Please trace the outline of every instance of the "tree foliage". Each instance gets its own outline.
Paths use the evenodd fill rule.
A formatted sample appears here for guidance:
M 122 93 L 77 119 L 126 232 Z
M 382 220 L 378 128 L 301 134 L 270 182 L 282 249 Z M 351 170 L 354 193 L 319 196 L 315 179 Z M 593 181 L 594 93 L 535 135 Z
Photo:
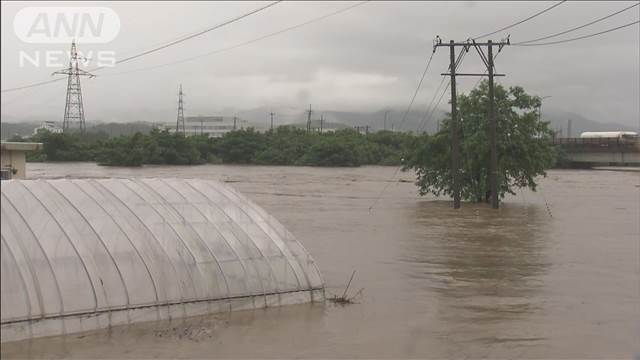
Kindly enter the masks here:
M 522 87 L 507 88 L 496 84 L 495 91 L 497 122 L 497 134 L 499 195 L 502 199 L 507 193 L 514 194 L 514 189 L 526 187 L 535 191 L 536 185 L 535 178 L 540 175 L 546 175 L 545 170 L 555 163 L 555 150 L 550 141 L 552 134 L 548 123 L 540 120 L 537 109 L 540 105 L 540 97 L 527 95 Z M 462 199 L 480 202 L 489 199 L 489 158 L 490 160 L 488 105 L 488 83 L 484 81 L 467 95 L 458 95 L 458 101 L 460 151 L 461 195 Z M 450 113 L 443 123 L 439 132 L 432 136 L 423 135 L 414 139 L 407 154 L 405 169 L 414 169 L 417 174 L 417 183 L 421 194 L 452 195 L 450 137 Z
M 116 166 L 140 166 L 146 164 L 158 164 L 189 165 L 207 163 L 276 165 L 339 166 L 356 166 L 368 164 L 399 165 L 402 152 L 412 137 L 410 134 L 387 131 L 381 131 L 364 135 L 351 129 L 347 129 L 324 133 L 310 132 L 293 127 L 281 126 L 272 131 L 260 132 L 250 128 L 230 132 L 219 138 L 209 138 L 205 136 L 185 136 L 155 129 L 148 134 L 138 133 L 131 135 L 110 136 L 106 133 L 68 134 L 56 134 L 44 132 L 33 137 L 31 141 L 44 142 L 43 150 L 30 153 L 29 161 L 95 161 L 101 165 Z

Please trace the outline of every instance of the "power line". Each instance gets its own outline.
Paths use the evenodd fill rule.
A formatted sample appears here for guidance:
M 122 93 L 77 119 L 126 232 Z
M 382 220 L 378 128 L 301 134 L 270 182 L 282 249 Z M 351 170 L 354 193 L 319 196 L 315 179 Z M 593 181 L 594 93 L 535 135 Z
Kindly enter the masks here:
M 443 93 L 435 106 L 436 107 L 431 107 L 437 96 L 440 92 L 441 87 L 444 83 L 445 77 L 443 77 L 434 94 L 429 104 L 425 110 L 425 113 L 420 123 L 416 129 L 417 132 L 423 131 L 426 127 L 426 124 L 430 121 L 435 110 L 441 101 L 444 94 L 448 88 L 451 82 L 448 82 Z M 466 55 L 467 51 L 461 51 L 458 56 L 456 63 L 456 69 L 460 67 Z
M 403 124 L 405 121 L 408 115 L 420 89 L 424 79 L 429 69 L 436 50 L 435 47 L 429 58 L 421 77 L 419 82 L 407 108 L 404 113 L 402 119 L 399 124 L 398 129 L 401 129 Z
M 512 45 L 525 46 L 540 46 L 557 44 L 575 41 L 588 38 L 594 37 L 600 35 L 618 30 L 640 23 L 640 20 L 636 20 L 636 21 L 623 25 L 602 31 L 595 33 L 574 38 L 562 40 L 551 42 L 542 43 L 526 44 L 514 44 Z
M 445 77 L 442 77 L 441 81 L 434 92 L 434 93 L 430 101 L 425 109 L 425 112 L 423 117 L 416 130 L 418 132 L 422 131 L 425 127 L 425 121 L 430 113 L 433 103 L 434 103 L 438 93 L 440 93 L 440 90 L 446 79 Z
M 420 130 L 418 131 L 422 131 L 426 129 L 426 125 L 431 121 L 435 112 L 445 95 L 450 85 L 450 81 L 448 81 L 447 84 L 442 91 L 442 92 L 438 100 L 434 106 L 430 108 L 430 111 L 426 112 L 422 122 L 420 125 Z M 435 99 L 440 91 L 440 89 L 439 89 L 434 93 L 434 97 L 432 99 L 432 104 Z M 443 81 L 445 78 L 443 76 Z M 443 82 L 440 84 L 444 83 L 444 80 Z
M 230 24 L 257 13 L 275 5 L 281 2 L 283 0 L 279 0 L 271 3 L 267 5 L 253 10 L 249 12 L 214 26 L 179 39 L 168 43 L 158 47 L 148 50 L 138 54 L 130 56 L 121 60 L 116 61 L 116 65 L 150 54 L 169 47 L 197 37 Z
M 562 4 L 567 1 L 566 0 L 562 0 L 555 4 L 536 13 L 524 19 L 512 24 L 494 31 L 489 33 L 488 33 L 472 38 L 474 40 L 492 35 L 497 33 L 511 28 L 521 24 L 534 18 L 545 13 Z
M 435 100 L 446 77 L 443 77 L 434 94 L 428 106 L 425 110 L 425 113 L 420 123 L 416 129 L 419 132 L 425 130 L 426 126 L 431 120 L 435 110 L 440 103 L 444 94 L 450 85 L 450 80 L 447 84 L 443 93 L 437 103 L 433 109 L 431 106 Z M 458 57 L 455 62 L 455 68 L 457 69 L 461 66 L 468 51 L 461 51 L 458 55 Z
M 398 173 L 402 168 L 402 165 L 396 169 L 381 191 L 375 198 L 371 205 L 370 205 L 368 209 L 370 213 L 373 209 L 381 199 L 386 192 L 391 183 L 395 180 Z M 409 107 L 405 113 L 403 120 L 404 121 L 412 103 L 414 101 L 423 79 L 428 69 L 432 59 L 435 53 L 435 47 L 433 52 L 430 58 L 427 66 L 423 75 Z M 463 51 L 458 55 L 458 59 L 456 61 L 456 68 L 461 65 L 462 62 L 467 51 Z M 441 101 L 449 86 L 450 82 L 449 80 L 449 84 L 446 86 L 444 91 L 440 97 L 436 106 L 437 107 Z M 437 97 L 438 90 L 436 90 L 435 94 Z M 442 80 L 439 86 L 440 87 L 442 83 Z M 449 66 L 450 71 L 451 70 L 451 66 Z M 400 125 L 402 125 L 402 121 Z
M 58 79 L 49 80 L 40 82 L 18 87 L 10 88 L 1 90 L 2 93 L 15 91 L 27 89 L 36 87 L 65 80 L 64 78 L 56 78 Z
M 342 13 L 369 2 L 371 0 L 367 0 L 356 4 L 348 6 L 338 10 L 289 27 L 237 44 L 198 55 L 170 62 L 162 64 L 121 72 L 107 74 L 106 76 L 113 76 L 126 74 L 157 69 L 191 61 L 223 52 L 235 49 L 244 46 L 281 34 L 319 21 L 338 14 Z
M 401 122 L 399 124 L 398 129 L 400 129 L 405 121 L 410 110 L 420 89 L 424 79 L 430 67 L 431 63 L 436 51 L 435 46 L 428 60 L 419 82 L 407 108 L 403 115 Z M 374 200 L 368 209 L 370 213 L 371 211 L 379 201 L 382 197 L 391 183 L 395 180 L 397 174 L 403 166 L 399 166 L 392 175 L 390 180 L 385 185 L 379 194 Z
M 399 166 L 394 172 L 392 175 L 390 180 L 385 185 L 380 193 L 378 194 L 369 208 L 369 213 L 375 207 L 387 190 L 390 184 L 396 181 L 394 181 L 398 173 L 402 168 L 402 166 Z M 449 81 L 438 101 L 434 108 L 433 109 L 437 108 L 443 98 L 449 87 L 450 81 Z
M 281 2 L 283 0 L 278 0 L 267 5 L 253 10 L 249 12 L 208 28 L 180 38 L 163 45 L 154 48 L 128 57 L 121 60 L 116 61 L 116 65 L 150 54 L 169 47 L 197 37 L 209 32 L 238 21 L 242 19 L 257 13 L 275 5 Z M 55 79 L 12 88 L 0 90 L 2 93 L 21 90 L 39 86 L 45 85 L 59 81 L 63 79 Z M 94 68 L 88 71 L 97 71 L 106 68 L 102 66 Z
M 635 3 L 635 4 L 613 13 L 603 17 L 597 19 L 586 24 L 576 27 L 554 34 L 548 36 L 542 37 L 535 39 L 515 43 L 512 45 L 520 45 L 533 42 L 537 42 L 543 40 L 556 37 L 571 32 L 575 31 L 594 24 L 609 18 L 612 17 L 639 5 L 640 3 Z
M 435 111 L 441 102 L 451 83 L 449 80 L 437 102 L 434 107 L 431 107 L 431 110 L 426 112 L 420 125 L 420 131 L 425 130 L 426 126 L 431 120 Z M 458 56 L 458 58 L 456 61 L 456 69 L 460 67 L 468 51 L 461 51 Z M 440 87 L 446 78 L 444 76 L 431 101 L 432 104 L 439 92 Z

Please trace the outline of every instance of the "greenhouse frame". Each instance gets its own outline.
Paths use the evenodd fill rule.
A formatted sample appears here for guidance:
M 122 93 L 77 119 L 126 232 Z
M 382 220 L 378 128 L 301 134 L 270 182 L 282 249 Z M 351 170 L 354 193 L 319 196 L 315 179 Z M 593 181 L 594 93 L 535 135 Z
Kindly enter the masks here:
M 66 179 L 1 181 L 1 312 L 2 342 L 85 331 L 139 322 L 171 319 L 234 310 L 261 308 L 289 304 L 324 301 L 324 284 L 315 262 L 303 247 L 285 227 L 264 210 L 230 187 L 220 182 L 195 179 Z

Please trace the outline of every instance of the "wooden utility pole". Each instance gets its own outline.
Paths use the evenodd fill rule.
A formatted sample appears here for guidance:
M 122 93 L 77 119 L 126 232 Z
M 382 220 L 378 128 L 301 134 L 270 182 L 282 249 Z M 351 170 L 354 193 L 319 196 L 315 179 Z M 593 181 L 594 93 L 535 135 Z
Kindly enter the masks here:
M 490 39 L 487 46 L 488 50 L 488 54 L 487 61 L 488 59 L 489 93 L 489 112 L 490 128 L 489 132 L 490 144 L 490 179 L 491 205 L 493 209 L 498 209 L 499 205 L 498 190 L 497 165 L 497 120 L 495 110 L 494 79 L 493 43 Z
M 269 113 L 271 121 L 270 126 L 270 130 L 273 131 L 273 125 L 274 125 L 273 121 L 275 113 L 271 112 Z
M 508 37 L 506 41 L 502 41 L 498 43 L 494 43 L 490 40 L 485 43 L 478 43 L 473 40 L 461 43 L 457 43 L 452 40 L 446 45 L 439 38 L 434 47 L 441 47 L 445 46 L 450 48 L 450 72 L 442 74 L 451 77 L 450 88 L 451 86 L 451 122 L 450 126 L 451 134 L 451 143 L 452 165 L 451 173 L 452 179 L 452 189 L 454 201 L 454 208 L 460 208 L 460 192 L 459 143 L 458 120 L 456 94 L 456 76 L 485 76 L 488 74 L 460 73 L 456 73 L 456 68 L 462 60 L 456 61 L 455 51 L 455 47 L 462 47 L 464 51 L 468 52 L 471 47 L 474 47 L 487 68 L 489 79 L 489 118 L 490 122 L 489 126 L 490 150 L 489 179 L 490 184 L 491 202 L 493 208 L 498 209 L 498 193 L 499 183 L 497 175 L 497 120 L 495 110 L 494 77 L 499 76 L 504 76 L 504 74 L 496 74 L 494 64 L 493 46 L 498 46 L 499 53 L 505 45 L 510 45 Z M 488 50 L 488 56 L 485 55 L 482 49 L 485 45 Z
M 460 187 L 459 178 L 460 174 L 459 163 L 459 147 L 457 110 L 456 79 L 456 69 L 455 48 L 454 41 L 450 40 L 450 71 L 451 81 L 450 85 L 451 91 L 451 122 L 450 126 L 451 136 L 452 171 L 453 194 L 454 204 L 454 209 L 460 208 Z

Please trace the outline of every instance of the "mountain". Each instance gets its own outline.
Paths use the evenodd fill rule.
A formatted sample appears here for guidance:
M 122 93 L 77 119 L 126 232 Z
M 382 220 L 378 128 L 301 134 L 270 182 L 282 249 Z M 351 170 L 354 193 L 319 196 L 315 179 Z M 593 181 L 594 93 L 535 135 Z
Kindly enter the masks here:
M 25 136 L 33 134 L 34 129 L 40 125 L 40 122 L 9 122 L 4 120 L 0 122 L 0 137 L 2 140 L 6 140 L 14 136 Z
M 385 113 L 386 109 L 372 112 L 352 112 L 332 110 L 312 109 L 312 114 L 311 118 L 313 123 L 319 125 L 320 116 L 324 117 L 325 124 L 341 124 L 345 127 L 366 126 L 370 126 L 371 131 L 381 130 L 385 128 Z M 258 129 L 268 129 L 270 125 L 270 119 L 269 114 L 272 110 L 275 114 L 274 119 L 274 126 L 285 125 L 290 125 L 306 127 L 306 123 L 308 118 L 308 112 L 293 107 L 273 109 L 263 107 L 250 110 L 240 111 L 237 112 L 238 116 L 247 121 L 253 126 Z M 444 117 L 446 113 L 444 110 L 436 109 L 431 117 L 430 121 L 426 121 L 426 127 L 421 126 L 424 115 L 424 111 L 410 111 L 402 123 L 402 119 L 405 109 L 388 109 L 386 127 L 389 130 L 393 129 L 416 132 L 419 128 L 431 132 L 435 132 L 437 127 L 436 122 Z
M 319 127 L 319 118 L 323 115 L 326 128 L 334 128 L 363 126 L 370 126 L 370 132 L 385 129 L 385 112 L 387 112 L 386 129 L 418 132 L 425 131 L 432 134 L 437 130 L 438 122 L 446 116 L 447 109 L 443 108 L 436 109 L 430 119 L 425 119 L 424 109 L 409 111 L 403 123 L 402 119 L 405 109 L 397 108 L 390 108 L 369 112 L 312 109 L 312 121 L 314 127 Z M 270 126 L 270 112 L 274 112 L 274 126 L 285 125 L 292 125 L 306 128 L 308 113 L 299 107 L 282 106 L 273 108 L 262 107 L 246 110 L 224 109 L 224 111 L 212 111 L 211 114 L 230 116 L 236 116 L 248 122 L 247 126 L 252 126 L 259 130 L 267 130 Z M 636 127 L 613 122 L 604 123 L 589 119 L 577 113 L 556 109 L 543 109 L 543 119 L 551 123 L 551 128 L 557 131 L 562 137 L 567 135 L 568 120 L 571 119 L 571 135 L 576 138 L 581 132 L 590 131 L 613 131 L 617 130 L 632 131 L 639 131 L 640 126 Z M 113 135 L 133 133 L 137 131 L 147 132 L 159 123 L 150 120 L 140 121 L 119 122 L 124 118 L 117 118 L 118 122 L 87 122 L 87 130 L 92 131 L 103 131 Z M 1 139 L 7 139 L 14 135 L 26 136 L 33 133 L 33 129 L 39 126 L 43 120 L 39 118 L 18 119 L 4 116 L 1 122 Z M 134 118 L 144 119 L 148 118 L 154 120 L 160 118 L 159 114 L 152 111 L 146 111 L 146 117 L 139 113 L 135 114 Z
M 109 123 L 87 123 L 87 132 L 104 132 L 110 135 L 116 136 L 114 135 L 132 134 L 136 132 L 148 133 L 156 124 L 148 122 L 140 122 L 118 123 L 113 122 Z M 41 122 L 30 121 L 28 122 L 9 122 L 3 120 L 0 124 L 0 137 L 3 141 L 17 135 L 22 137 L 32 135 L 35 128 L 40 126 Z M 61 127 L 62 124 L 58 123 L 57 126 Z
M 595 121 L 588 119 L 581 115 L 571 112 L 559 110 L 543 110 L 543 119 L 551 123 L 551 128 L 557 131 L 561 137 L 579 137 L 581 132 L 592 131 L 631 131 L 640 132 L 640 126 L 635 127 L 613 122 L 604 123 Z M 570 119 L 571 121 L 571 134 L 568 136 L 568 125 Z

